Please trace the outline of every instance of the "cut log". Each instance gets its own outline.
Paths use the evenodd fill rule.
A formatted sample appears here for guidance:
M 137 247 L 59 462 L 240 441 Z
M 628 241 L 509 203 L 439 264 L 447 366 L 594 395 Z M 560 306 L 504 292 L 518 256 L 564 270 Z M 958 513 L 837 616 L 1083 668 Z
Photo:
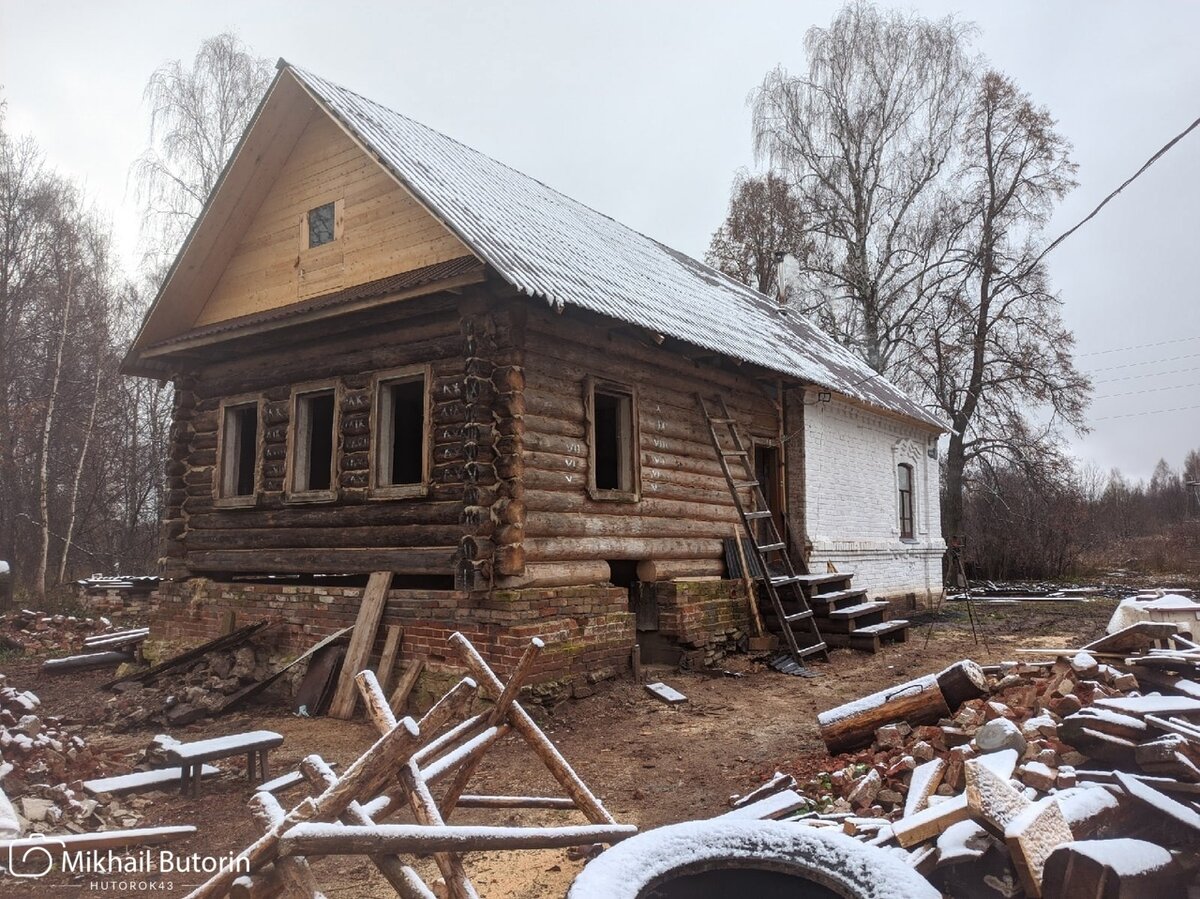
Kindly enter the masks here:
M 981 667 L 971 660 L 964 660 L 946 668 L 937 675 L 937 682 L 948 707 L 953 713 L 964 702 L 983 696 L 987 691 L 986 677 Z
M 821 713 L 818 720 L 821 735 L 830 753 L 834 755 L 871 744 L 877 729 L 887 724 L 903 720 L 911 724 L 930 724 L 951 715 L 935 675 L 930 674 Z
M 365 667 L 387 599 L 387 593 L 392 580 L 392 571 L 377 571 L 372 573 L 363 594 L 354 630 L 339 679 L 338 687 L 329 711 L 331 718 L 347 719 L 353 716 L 358 696 L 354 678 Z
M 617 842 L 638 833 L 634 825 L 607 825 L 597 824 L 536 828 L 483 826 L 380 824 L 369 826 L 348 825 L 332 828 L 327 824 L 296 824 L 283 834 L 279 844 L 281 853 L 304 855 L 337 854 L 422 853 L 525 849 L 544 849 Z
M 102 667 L 110 667 L 133 661 L 133 656 L 128 653 L 119 651 L 99 651 L 47 660 L 43 663 L 41 671 L 46 674 L 53 674 Z

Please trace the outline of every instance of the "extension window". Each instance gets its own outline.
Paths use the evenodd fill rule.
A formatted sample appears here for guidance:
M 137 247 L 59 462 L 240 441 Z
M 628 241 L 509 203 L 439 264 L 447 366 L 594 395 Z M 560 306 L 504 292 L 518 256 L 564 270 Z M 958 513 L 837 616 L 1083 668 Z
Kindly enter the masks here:
M 430 473 L 429 434 L 429 372 L 425 366 L 386 373 L 376 379 L 373 439 L 374 451 L 372 470 L 371 495 L 380 498 L 398 498 L 423 495 L 427 492 Z
M 640 497 L 640 475 L 636 402 L 636 394 L 633 388 L 608 382 L 589 379 L 587 386 L 587 403 L 589 430 L 589 467 L 588 490 L 591 497 L 598 500 L 637 501 Z
M 244 401 L 226 401 L 221 408 L 216 497 L 220 504 L 226 506 L 251 505 L 255 504 L 259 481 L 258 450 L 259 428 L 259 401 L 255 399 Z
M 293 400 L 291 459 L 289 482 L 289 499 L 295 501 L 316 501 L 333 499 L 335 495 L 336 391 L 332 386 L 295 393 Z

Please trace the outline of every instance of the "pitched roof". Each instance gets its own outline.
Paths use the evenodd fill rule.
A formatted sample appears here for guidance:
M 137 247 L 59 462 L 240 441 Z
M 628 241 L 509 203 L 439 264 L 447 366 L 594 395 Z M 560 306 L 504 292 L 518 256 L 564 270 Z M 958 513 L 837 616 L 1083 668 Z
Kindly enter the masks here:
M 773 300 L 715 270 L 636 231 L 467 146 L 304 69 L 287 66 L 305 88 L 469 248 L 520 291 L 559 306 L 576 306 L 830 389 L 838 394 L 942 428 L 945 424 L 800 314 L 790 311 L 783 315 Z

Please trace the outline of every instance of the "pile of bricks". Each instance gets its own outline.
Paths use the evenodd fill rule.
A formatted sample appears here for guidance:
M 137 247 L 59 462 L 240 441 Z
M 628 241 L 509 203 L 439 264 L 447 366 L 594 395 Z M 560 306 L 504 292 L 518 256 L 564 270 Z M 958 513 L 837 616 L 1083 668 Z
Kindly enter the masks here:
M 0 614 L 0 646 L 30 654 L 61 653 L 67 651 L 79 651 L 85 638 L 108 630 L 113 623 L 106 617 L 91 618 L 49 613 L 26 609 Z

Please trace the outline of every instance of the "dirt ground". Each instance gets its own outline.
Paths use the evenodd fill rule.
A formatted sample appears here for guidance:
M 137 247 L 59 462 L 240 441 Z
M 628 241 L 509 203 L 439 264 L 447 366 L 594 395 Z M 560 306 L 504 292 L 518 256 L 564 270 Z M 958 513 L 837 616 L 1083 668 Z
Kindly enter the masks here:
M 739 676 L 652 669 L 646 673 L 666 681 L 689 697 L 686 704 L 668 708 L 628 679 L 598 684 L 595 695 L 547 710 L 531 709 L 551 738 L 619 822 L 646 828 L 715 815 L 728 808 L 728 797 L 752 789 L 779 769 L 805 779 L 833 764 L 819 740 L 815 716 L 820 711 L 968 657 L 984 664 L 1015 658 L 1020 647 L 1074 647 L 1100 636 L 1116 603 L 1110 599 L 976 604 L 982 641 L 974 643 L 964 604 L 957 603 L 936 622 L 926 646 L 927 623 L 913 629 L 909 643 L 889 646 L 875 656 L 835 649 L 829 663 L 813 666 L 820 675 L 810 679 L 779 674 L 742 655 L 726 662 Z M 220 763 L 225 773 L 204 782 L 198 802 L 170 792 L 154 792 L 142 826 L 193 824 L 200 829 L 191 840 L 171 845 L 178 855 L 192 852 L 222 856 L 237 851 L 260 835 L 245 806 L 251 791 L 239 758 Z M 272 774 L 290 770 L 310 752 L 345 766 L 377 736 L 366 723 L 299 718 L 262 705 L 245 712 L 186 727 L 172 735 L 184 741 L 262 727 L 284 734 L 285 743 L 271 754 Z M 564 849 L 518 853 L 479 853 L 466 857 L 466 868 L 481 895 L 493 899 L 563 896 L 583 863 L 569 860 Z M 46 713 L 97 723 L 107 694 L 95 690 L 109 672 L 51 678 L 38 675 L 38 660 L 24 659 L 0 665 L 13 685 L 38 693 Z M 489 754 L 471 788 L 472 792 L 559 795 L 561 791 L 519 737 L 510 737 Z M 63 897 L 184 894 L 202 876 L 152 876 L 156 886 L 142 891 L 116 888 L 112 878 L 85 877 L 74 882 L 22 884 L 0 879 L 0 896 Z M 366 858 L 315 859 L 314 871 L 329 897 L 357 899 L 395 895 Z M 577 813 L 459 811 L 452 818 L 456 823 L 585 823 Z M 154 731 L 115 735 L 90 725 L 85 732 L 90 743 L 115 752 L 133 752 L 147 745 Z M 414 863 L 432 881 L 437 873 L 430 859 Z M 287 806 L 301 796 L 299 788 L 280 797 Z

